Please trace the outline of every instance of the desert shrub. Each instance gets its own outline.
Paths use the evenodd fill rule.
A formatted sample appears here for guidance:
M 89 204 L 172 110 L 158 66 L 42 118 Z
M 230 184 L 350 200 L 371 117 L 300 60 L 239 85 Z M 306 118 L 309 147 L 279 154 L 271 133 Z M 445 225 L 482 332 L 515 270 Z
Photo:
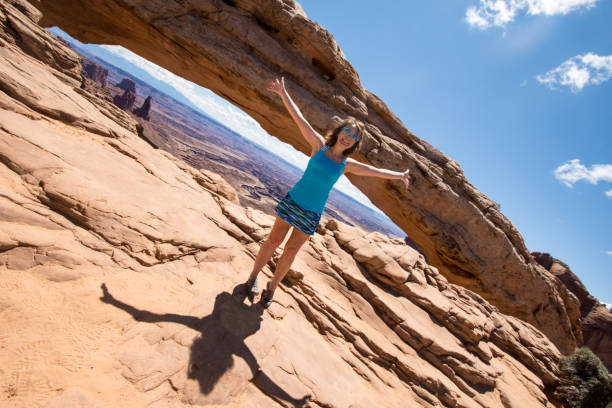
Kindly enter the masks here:
M 560 364 L 560 382 L 555 391 L 555 396 L 564 402 L 568 408 L 612 408 L 612 379 L 601 361 L 591 350 L 586 347 L 582 347 L 575 350 L 573 354 L 562 357 Z

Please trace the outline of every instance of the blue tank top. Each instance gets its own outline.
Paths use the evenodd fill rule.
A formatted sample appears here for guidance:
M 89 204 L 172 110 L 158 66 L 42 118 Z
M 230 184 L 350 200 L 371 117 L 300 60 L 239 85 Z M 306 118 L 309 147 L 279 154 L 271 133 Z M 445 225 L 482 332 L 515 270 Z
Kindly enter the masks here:
M 341 175 L 346 163 L 346 158 L 344 158 L 342 163 L 338 163 L 327 157 L 324 152 L 329 147 L 325 145 L 314 155 L 309 159 L 307 167 L 302 177 L 289 192 L 290 197 L 300 206 L 305 209 L 321 214 L 323 213 L 330 192 L 334 185 Z

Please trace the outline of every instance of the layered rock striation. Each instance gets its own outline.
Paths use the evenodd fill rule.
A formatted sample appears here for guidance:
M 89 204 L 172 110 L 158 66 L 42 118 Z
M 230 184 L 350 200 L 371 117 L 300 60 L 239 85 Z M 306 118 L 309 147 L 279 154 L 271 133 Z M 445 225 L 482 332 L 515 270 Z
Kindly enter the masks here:
M 559 279 L 577 298 L 580 303 L 580 313 L 582 318 L 586 317 L 595 306 L 599 305 L 599 301 L 590 294 L 578 277 L 570 269 L 568 265 L 546 253 L 534 252 L 532 254 L 535 260 Z
M 151 147 L 137 135 L 137 121 L 110 103 L 80 88 L 81 80 L 65 72 L 80 71 L 79 65 L 61 70 L 47 56 L 71 56 L 71 51 L 35 24 L 37 17 L 23 1 L 0 2 L 0 15 L 19 17 L 34 38 L 45 39 L 48 50 L 43 59 L 24 53 L 7 28 L 0 32 L 0 299 L 0 350 L 0 404 L 17 407 L 121 406 L 178 407 L 198 405 L 233 407 L 483 407 L 554 407 L 546 393 L 556 381 L 559 350 L 540 330 L 514 317 L 505 315 L 476 293 L 451 283 L 403 240 L 391 240 L 376 233 L 369 234 L 335 221 L 326 224 L 309 240 L 276 293 L 273 305 L 266 310 L 239 295 L 260 245 L 271 227 L 273 217 L 238 204 L 235 191 L 215 174 L 194 169 L 168 153 Z M 270 279 L 277 255 L 260 274 L 260 280 Z
M 580 306 L 584 345 L 588 347 L 602 360 L 608 371 L 612 372 L 612 312 L 589 293 L 578 277 L 571 271 L 568 265 L 546 253 L 534 252 L 532 254 L 535 260 L 560 279 L 563 283 L 579 300 Z
M 402 182 L 350 176 L 351 181 L 417 243 L 429 260 L 450 281 L 474 291 L 503 311 L 539 327 L 563 352 L 569 352 L 582 341 L 577 300 L 557 279 L 533 260 L 519 232 L 501 213 L 497 205 L 471 185 L 456 162 L 410 132 L 379 98 L 363 88 L 356 72 L 346 59 L 330 33 L 306 17 L 299 5 L 293 1 L 261 0 L 178 2 L 125 0 L 121 2 L 98 0 L 84 2 L 73 0 L 40 0 L 35 4 L 45 13 L 41 23 L 46 26 L 57 25 L 74 37 L 86 42 L 118 44 L 187 79 L 212 90 L 248 113 L 269 133 L 303 152 L 310 151 L 281 102 L 266 90 L 270 80 L 284 74 L 289 90 L 309 121 L 317 130 L 324 132 L 341 118 L 352 116 L 366 123 L 367 135 L 356 158 L 372 165 L 399 170 L 411 169 L 412 183 L 409 193 L 402 190 Z

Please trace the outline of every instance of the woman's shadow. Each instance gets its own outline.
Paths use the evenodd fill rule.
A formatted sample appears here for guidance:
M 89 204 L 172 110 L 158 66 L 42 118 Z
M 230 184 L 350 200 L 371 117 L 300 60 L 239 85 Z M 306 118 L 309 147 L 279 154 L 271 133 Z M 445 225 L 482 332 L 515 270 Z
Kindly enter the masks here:
M 101 285 L 103 293 L 101 300 L 125 311 L 132 315 L 135 320 L 149 323 L 164 322 L 172 322 L 182 324 L 199 332 L 200 336 L 192 343 L 187 376 L 198 381 L 202 393 L 209 394 L 223 374 L 233 366 L 233 355 L 241 357 L 249 366 L 253 375 L 252 381 L 259 389 L 278 402 L 285 401 L 295 406 L 303 406 L 310 398 L 310 394 L 298 400 L 290 396 L 262 371 L 255 357 L 245 343 L 245 339 L 259 330 L 262 319 L 263 309 L 261 305 L 255 304 L 249 307 L 243 303 L 245 290 L 244 284 L 240 284 L 235 287 L 232 294 L 225 292 L 220 293 L 216 298 L 212 314 L 202 317 L 188 316 L 170 313 L 160 314 L 138 309 L 115 298 L 109 293 L 105 283 Z

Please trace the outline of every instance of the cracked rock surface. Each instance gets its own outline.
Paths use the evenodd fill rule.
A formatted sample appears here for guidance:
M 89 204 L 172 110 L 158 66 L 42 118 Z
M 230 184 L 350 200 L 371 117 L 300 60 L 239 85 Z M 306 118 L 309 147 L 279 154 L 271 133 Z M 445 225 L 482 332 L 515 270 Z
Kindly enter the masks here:
M 15 407 L 296 407 L 554 407 L 547 394 L 556 381 L 559 350 L 543 333 L 530 324 L 503 313 L 473 291 L 453 284 L 414 250 L 399 241 L 330 221 L 308 240 L 267 310 L 239 295 L 261 243 L 269 231 L 274 218 L 256 210 L 237 205 L 236 192 L 217 175 L 192 168 L 167 153 L 154 149 L 137 135 L 135 120 L 109 103 L 81 89 L 70 49 L 36 25 L 37 13 L 25 1 L 0 2 L 0 22 L 19 18 L 31 33 L 31 42 L 53 49 L 41 54 L 22 47 L 5 25 L 0 36 L 0 342 L 0 405 Z M 271 278 L 278 253 L 260 275 L 261 284 Z

